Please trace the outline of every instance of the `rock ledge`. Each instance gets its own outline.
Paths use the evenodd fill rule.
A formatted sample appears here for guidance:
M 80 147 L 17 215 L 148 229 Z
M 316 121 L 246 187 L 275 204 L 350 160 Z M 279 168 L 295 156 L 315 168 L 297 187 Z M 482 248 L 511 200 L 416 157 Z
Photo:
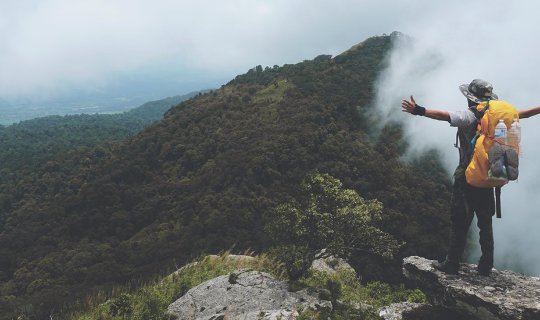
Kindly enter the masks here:
M 461 264 L 459 275 L 448 275 L 436 269 L 432 266 L 433 261 L 420 257 L 413 256 L 403 259 L 403 274 L 414 283 L 425 293 L 432 304 L 461 312 L 466 318 L 479 319 L 526 320 L 540 319 L 540 277 L 530 277 L 510 271 L 501 271 L 493 270 L 491 275 L 487 277 L 478 275 L 475 264 Z

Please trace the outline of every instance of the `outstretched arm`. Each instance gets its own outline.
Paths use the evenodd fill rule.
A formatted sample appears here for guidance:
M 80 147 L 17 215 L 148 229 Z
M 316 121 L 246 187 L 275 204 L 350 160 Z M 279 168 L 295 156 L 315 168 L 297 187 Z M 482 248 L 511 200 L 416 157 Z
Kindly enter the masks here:
M 539 106 L 531 108 L 518 111 L 520 119 L 527 118 L 531 117 L 540 113 L 540 106 Z
M 412 95 L 409 100 L 402 100 L 402 111 L 405 112 L 417 115 L 422 115 L 429 118 L 437 120 L 446 121 L 450 122 L 450 116 L 447 111 L 424 108 L 417 105 Z M 540 113 L 540 109 L 538 112 Z

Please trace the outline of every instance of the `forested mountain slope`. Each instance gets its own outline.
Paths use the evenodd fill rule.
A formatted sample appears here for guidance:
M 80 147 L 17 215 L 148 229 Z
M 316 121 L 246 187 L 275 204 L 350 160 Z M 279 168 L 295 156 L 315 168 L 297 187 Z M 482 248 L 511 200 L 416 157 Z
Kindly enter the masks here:
M 153 123 L 163 118 L 165 112 L 173 106 L 203 92 L 194 92 L 185 94 L 148 102 L 129 111 L 117 114 L 89 114 L 58 116 L 50 116 L 23 121 L 9 126 L 0 126 L 0 226 L 5 214 L 18 197 L 12 196 L 23 194 L 17 191 L 18 186 L 23 185 L 22 180 L 33 181 L 35 172 L 44 166 L 52 167 L 61 165 L 62 161 L 87 153 L 97 152 L 114 144 L 126 140 Z
M 449 199 L 449 181 L 435 153 L 424 154 L 411 164 L 404 164 L 399 159 L 405 149 L 400 127 L 394 124 L 386 127 L 377 139 L 367 133 L 372 125 L 366 116 L 371 107 L 376 77 L 383 66 L 385 55 L 391 46 L 391 36 L 382 36 L 369 39 L 334 58 L 325 55 L 297 64 L 263 69 L 259 66 L 236 78 L 220 89 L 195 97 L 170 110 L 163 120 L 146 129 L 127 142 L 78 154 L 46 166 L 19 179 L 15 188 L 5 191 L 0 200 L 3 210 L 0 222 L 0 313 L 6 318 L 24 312 L 36 318 L 42 318 L 67 303 L 92 291 L 125 282 L 136 277 L 147 277 L 174 264 L 179 265 L 204 252 L 214 252 L 228 248 L 264 250 L 273 244 L 264 232 L 265 225 L 273 219 L 273 208 L 299 192 L 299 184 L 306 174 L 315 170 L 330 174 L 369 199 L 379 199 L 384 205 L 384 219 L 380 227 L 406 243 L 396 258 L 413 254 L 434 257 L 442 254 L 449 223 L 445 214 Z M 381 261 L 360 268 L 366 276 L 388 276 L 388 264 Z M 367 258 L 359 255 L 357 261 Z

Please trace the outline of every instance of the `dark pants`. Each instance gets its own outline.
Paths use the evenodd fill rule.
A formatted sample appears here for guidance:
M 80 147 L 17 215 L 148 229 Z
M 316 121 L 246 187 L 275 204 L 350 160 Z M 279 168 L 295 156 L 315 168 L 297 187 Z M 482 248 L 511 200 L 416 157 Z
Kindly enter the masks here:
M 493 188 L 477 188 L 470 185 L 466 182 L 463 168 L 458 168 L 454 175 L 454 182 L 451 209 L 451 228 L 450 245 L 447 257 L 447 261 L 459 263 L 465 248 L 468 230 L 474 215 L 476 212 L 478 223 L 477 224 L 480 230 L 479 239 L 482 255 L 478 267 L 490 269 L 493 267 L 494 245 L 492 223 L 492 217 L 495 211 L 495 205 Z

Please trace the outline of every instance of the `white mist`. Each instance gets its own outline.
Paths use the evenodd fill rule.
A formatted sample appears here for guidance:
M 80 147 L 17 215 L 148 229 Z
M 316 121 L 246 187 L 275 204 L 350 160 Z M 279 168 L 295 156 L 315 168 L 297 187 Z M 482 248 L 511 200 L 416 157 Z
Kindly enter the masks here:
M 404 122 L 411 145 L 411 154 L 426 148 L 438 148 L 444 156 L 443 160 L 448 172 L 452 173 L 458 162 L 457 150 L 453 147 L 456 129 L 450 127 L 448 123 L 410 115 L 400 112 L 400 101 L 414 94 L 417 103 L 425 107 L 448 110 L 459 110 L 467 107 L 466 101 L 458 89 L 459 84 L 468 83 L 476 77 L 491 81 L 500 100 L 508 101 L 519 109 L 540 105 L 540 83 L 537 79 L 540 65 L 540 38 L 535 35 L 540 28 L 540 20 L 536 18 L 540 3 L 525 2 L 513 3 L 498 1 L 459 1 L 413 16 L 405 33 L 411 38 L 401 37 L 388 58 L 388 67 L 379 80 L 376 106 L 385 114 Z M 540 275 L 540 231 L 540 195 L 540 145 L 536 142 L 540 134 L 540 116 L 522 120 L 522 145 L 524 152 L 520 165 L 520 177 L 517 183 L 511 183 L 502 189 L 502 219 L 493 219 L 495 243 L 495 268 L 500 269 L 510 269 L 533 275 Z M 477 263 L 478 253 L 470 255 L 470 262 Z M 472 232 L 477 232 L 474 221 Z M 474 247 L 479 250 L 477 241 Z

